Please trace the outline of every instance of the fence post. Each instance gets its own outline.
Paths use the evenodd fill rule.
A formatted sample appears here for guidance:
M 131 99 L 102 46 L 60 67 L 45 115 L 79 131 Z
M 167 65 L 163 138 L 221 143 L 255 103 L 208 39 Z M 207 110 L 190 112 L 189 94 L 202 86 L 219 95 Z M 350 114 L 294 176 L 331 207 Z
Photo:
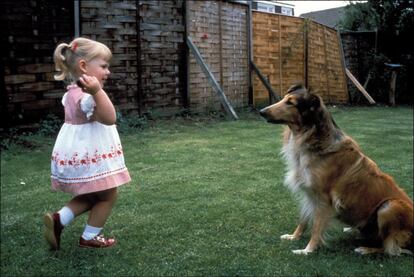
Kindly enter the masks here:
M 277 94 L 273 89 L 270 83 L 266 78 L 261 72 L 258 68 L 253 61 L 251 61 L 251 65 L 254 71 L 257 75 L 261 81 L 268 91 L 269 95 L 269 99 L 273 98 L 274 100 L 279 101 L 280 99 Z
M 254 105 L 253 89 L 252 68 L 251 62 L 253 61 L 253 31 L 252 8 L 252 2 L 248 0 L 248 10 L 247 14 L 248 18 L 247 23 L 248 45 L 248 57 L 249 65 L 248 63 L 249 68 L 248 87 L 249 87 L 248 92 L 248 104 L 252 106 Z

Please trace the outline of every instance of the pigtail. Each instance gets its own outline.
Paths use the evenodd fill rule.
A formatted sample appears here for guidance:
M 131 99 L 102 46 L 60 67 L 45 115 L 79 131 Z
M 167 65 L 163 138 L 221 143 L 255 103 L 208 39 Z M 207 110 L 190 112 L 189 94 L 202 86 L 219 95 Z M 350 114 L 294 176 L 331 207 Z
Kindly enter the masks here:
M 59 74 L 55 75 L 54 76 L 55 80 L 64 80 L 67 76 L 69 73 L 69 69 L 68 67 L 66 53 L 68 49 L 70 49 L 69 45 L 65 43 L 60 43 L 56 48 L 54 52 L 54 56 L 55 67 L 56 71 L 60 72 Z

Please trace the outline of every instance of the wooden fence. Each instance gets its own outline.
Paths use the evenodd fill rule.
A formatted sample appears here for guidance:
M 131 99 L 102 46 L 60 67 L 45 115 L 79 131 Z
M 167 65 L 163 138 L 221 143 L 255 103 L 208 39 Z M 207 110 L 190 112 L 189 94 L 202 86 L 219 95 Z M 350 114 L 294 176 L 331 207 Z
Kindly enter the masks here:
M 103 1 L 81 0 L 79 4 L 80 35 L 100 41 L 108 45 L 114 54 L 110 69 L 112 74 L 106 87 L 117 109 L 125 113 L 177 114 L 187 108 L 192 112 L 204 112 L 222 110 L 220 99 L 209 83 L 206 76 L 186 46 L 186 37 L 190 37 L 233 107 L 240 108 L 252 104 L 256 107 L 269 103 L 268 93 L 258 78 L 254 78 L 252 95 L 249 72 L 249 6 L 236 1 L 136 0 L 111 0 Z M 63 115 L 60 100 L 65 90 L 63 83 L 54 81 L 53 50 L 59 42 L 69 42 L 75 35 L 74 0 L 61 0 L 58 5 L 54 0 L 33 1 L 29 0 L 2 0 L 0 4 L 1 11 L 0 28 L 4 34 L 0 39 L 5 48 L 0 65 L 2 126 L 12 126 L 37 123 L 49 113 Z M 335 30 L 300 18 L 257 12 L 253 12 L 253 46 L 255 63 L 277 92 L 282 93 L 295 82 L 301 81 L 318 91 L 329 103 L 344 103 L 348 99 L 341 60 L 340 46 Z
M 95 39 L 108 45 L 113 52 L 113 61 L 111 65 L 112 74 L 107 88 L 113 95 L 117 108 L 128 114 L 132 112 L 170 114 L 179 111 L 183 106 L 183 89 L 185 85 L 185 64 L 184 19 L 183 0 L 172 1 L 152 0 L 126 1 L 115 0 L 101 1 L 91 1 L 81 0 L 80 4 L 81 12 L 81 35 Z
M 12 126 L 36 123 L 50 113 L 63 115 L 62 108 L 60 102 L 65 87 L 62 82 L 56 82 L 53 77 L 55 70 L 52 58 L 54 49 L 59 41 L 68 41 L 73 33 L 73 0 L 49 1 L 47 7 L 40 1 L 28 1 L 2 0 L 0 4 L 0 28 L 2 32 L 1 40 L 2 50 L 0 65 L 1 114 L 2 120 L 1 126 Z
M 234 108 L 244 107 L 248 105 L 249 62 L 248 51 L 247 18 L 248 6 L 239 4 L 219 1 L 187 1 L 187 35 L 190 36 L 209 68 L 211 72 L 221 86 L 228 99 Z M 209 83 L 206 76 L 200 67 L 196 62 L 194 56 L 190 54 L 188 62 L 188 94 L 190 106 L 194 111 L 211 111 L 221 109 L 220 100 Z
M 301 82 L 323 97 L 324 101 L 328 103 L 344 103 L 348 102 L 348 96 L 344 68 L 342 62 L 341 44 L 336 30 L 306 19 L 262 12 L 253 12 L 253 59 L 259 69 L 268 79 L 273 88 L 281 95 L 294 83 Z M 256 75 L 253 80 L 254 84 L 253 102 L 254 106 L 259 107 L 269 104 L 269 93 Z

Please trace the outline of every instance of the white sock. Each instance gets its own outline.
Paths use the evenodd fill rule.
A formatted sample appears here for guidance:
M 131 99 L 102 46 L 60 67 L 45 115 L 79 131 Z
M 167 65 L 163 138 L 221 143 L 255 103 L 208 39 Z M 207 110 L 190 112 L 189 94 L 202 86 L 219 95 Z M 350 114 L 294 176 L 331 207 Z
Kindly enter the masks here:
M 87 224 L 86 223 L 84 231 L 82 235 L 82 238 L 86 240 L 90 240 L 92 239 L 100 233 L 103 228 L 95 227 L 91 226 Z
M 62 225 L 64 226 L 69 224 L 74 218 L 74 214 L 71 209 L 66 206 L 64 206 L 58 213 L 60 216 L 60 220 Z

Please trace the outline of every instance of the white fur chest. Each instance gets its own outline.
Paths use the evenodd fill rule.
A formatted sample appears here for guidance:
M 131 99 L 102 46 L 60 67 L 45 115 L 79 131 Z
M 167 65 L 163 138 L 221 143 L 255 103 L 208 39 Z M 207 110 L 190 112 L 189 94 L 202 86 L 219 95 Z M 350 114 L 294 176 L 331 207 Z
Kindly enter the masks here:
M 302 149 L 296 143 L 292 135 L 291 135 L 287 144 L 284 145 L 281 152 L 286 161 L 287 165 L 287 170 L 285 178 L 285 185 L 289 187 L 293 192 L 297 192 L 299 190 L 306 190 L 311 187 L 312 183 L 312 176 L 311 171 L 309 167 L 310 163 L 310 157 L 306 150 Z

